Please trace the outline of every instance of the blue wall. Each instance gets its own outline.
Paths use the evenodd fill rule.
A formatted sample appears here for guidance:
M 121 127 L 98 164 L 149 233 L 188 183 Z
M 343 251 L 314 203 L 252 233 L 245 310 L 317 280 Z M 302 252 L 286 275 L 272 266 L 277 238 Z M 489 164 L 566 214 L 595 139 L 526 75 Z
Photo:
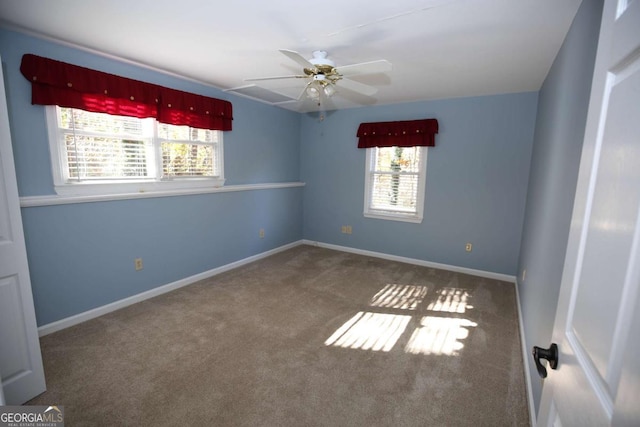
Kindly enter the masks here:
M 301 176 L 306 185 L 304 196 L 304 235 L 307 239 L 434 262 L 511 275 L 516 275 L 537 104 L 537 93 L 516 94 L 478 97 L 360 108 L 329 113 L 324 122 L 309 114 L 302 117 L 301 136 Z M 356 131 L 361 122 L 421 119 L 437 118 L 440 130 L 434 148 L 429 148 L 428 157 L 424 219 L 422 224 L 363 218 L 365 163 L 365 150 L 357 149 Z M 341 225 L 352 225 L 353 235 L 341 234 Z M 473 242 L 473 252 L 465 252 L 465 242 Z
M 23 217 L 35 305 L 39 324 L 45 324 L 217 267 L 299 240 L 301 236 L 301 217 L 302 193 L 300 188 L 227 193 L 53 206 L 24 208 Z M 139 272 L 134 271 L 133 259 L 143 257 L 144 269 Z M 258 228 L 265 228 L 266 238 L 259 239 Z
M 518 274 L 518 284 L 522 307 L 526 347 L 530 348 L 535 345 L 546 347 L 550 344 L 564 262 L 582 147 L 602 10 L 602 0 L 583 0 L 565 40 L 540 91 L 534 145 Z M 536 411 L 539 407 L 542 383 L 531 360 L 530 374 Z M 522 281 L 524 269 L 527 275 Z
M 302 239 L 302 187 L 212 194 L 24 208 L 22 212 L 38 324 L 43 325 L 196 274 Z M 19 191 L 21 196 L 54 195 L 46 129 L 44 107 L 30 105 L 31 94 L 30 83 L 18 72 L 23 53 L 31 53 L 177 89 L 232 100 L 234 108 L 234 130 L 224 135 L 226 185 L 299 181 L 299 114 L 227 94 L 211 87 L 10 31 L 0 30 L 0 52 L 2 56 Z M 137 273 L 132 266 L 135 257 L 143 257 L 144 269 Z M 267 232 L 264 239 L 259 238 L 258 231 L 262 227 Z

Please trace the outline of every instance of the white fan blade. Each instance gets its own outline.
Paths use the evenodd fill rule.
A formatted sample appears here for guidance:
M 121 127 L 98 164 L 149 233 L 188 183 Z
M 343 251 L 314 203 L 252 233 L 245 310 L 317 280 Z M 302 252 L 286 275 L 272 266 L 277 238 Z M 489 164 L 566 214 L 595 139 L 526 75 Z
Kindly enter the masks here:
M 283 79 L 298 78 L 309 78 L 309 76 L 303 75 L 290 75 L 288 76 L 275 76 L 271 77 L 255 78 L 245 78 L 244 81 L 256 81 L 275 80 Z
M 302 56 L 298 53 L 294 51 L 285 49 L 280 49 L 279 51 L 291 59 L 299 64 L 304 68 L 313 69 L 315 68 L 315 66 Z
M 389 61 L 383 60 L 374 61 L 343 66 L 336 67 L 336 71 L 343 76 L 347 76 L 390 72 L 392 69 L 392 65 Z
M 353 80 L 347 79 L 341 79 L 336 84 L 339 88 L 343 88 L 351 91 L 369 96 L 373 95 L 377 92 L 377 88 L 357 82 Z

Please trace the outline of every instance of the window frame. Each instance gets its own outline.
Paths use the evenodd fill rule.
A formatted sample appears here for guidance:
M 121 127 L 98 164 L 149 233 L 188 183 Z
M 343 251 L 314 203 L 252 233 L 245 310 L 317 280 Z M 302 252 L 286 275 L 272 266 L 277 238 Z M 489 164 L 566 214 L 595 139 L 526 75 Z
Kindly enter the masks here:
M 372 208 L 372 199 L 376 160 L 378 148 L 397 148 L 395 147 L 372 147 L 366 149 L 365 172 L 364 207 L 363 216 L 370 218 L 417 223 L 421 223 L 423 219 L 426 184 L 427 160 L 428 150 L 426 146 L 414 147 L 420 150 L 418 170 L 418 181 L 416 199 L 416 207 L 415 212 L 411 212 L 391 211 Z
M 146 178 L 86 181 L 74 182 L 65 178 L 66 162 L 64 150 L 62 146 L 62 134 L 58 121 L 57 106 L 48 104 L 45 108 L 53 183 L 56 194 L 63 196 L 88 196 L 122 194 L 147 193 L 173 191 L 179 192 L 197 189 L 215 188 L 224 187 L 224 153 L 223 132 L 216 129 L 218 142 L 214 149 L 219 155 L 214 159 L 218 164 L 213 167 L 220 171 L 219 177 L 162 177 L 162 158 L 161 145 L 163 140 L 159 138 L 157 128 L 158 122 L 153 118 L 140 120 L 154 120 L 154 128 L 151 150 L 154 154 L 154 158 L 150 159 L 151 167 L 157 176 Z

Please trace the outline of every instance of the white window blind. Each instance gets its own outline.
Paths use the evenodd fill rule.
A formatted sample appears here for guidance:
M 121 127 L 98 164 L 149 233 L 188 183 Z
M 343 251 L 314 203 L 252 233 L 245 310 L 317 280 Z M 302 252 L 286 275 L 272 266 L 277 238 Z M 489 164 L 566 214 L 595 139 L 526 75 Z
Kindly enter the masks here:
M 159 124 L 158 129 L 158 135 L 161 141 L 163 177 L 215 177 L 221 175 L 214 158 L 220 157 L 217 151 L 219 132 L 209 130 L 163 124 Z
M 420 222 L 422 218 L 426 169 L 426 147 L 376 147 L 367 149 L 367 161 L 364 216 L 416 222 Z
M 66 108 L 57 108 L 58 114 L 59 131 L 62 142 L 64 176 L 67 181 L 138 179 L 153 177 L 153 165 L 148 161 L 152 157 L 153 119 L 142 119 L 87 112 L 82 110 Z
M 157 188 L 143 183 L 180 182 L 179 188 L 202 187 L 207 185 L 220 186 L 223 182 L 222 132 L 160 123 L 151 118 L 145 119 L 96 113 L 75 109 L 51 106 L 48 112 L 53 167 L 56 190 L 74 187 L 73 191 L 62 190 L 68 194 L 76 194 L 79 188 L 85 187 L 87 194 L 110 193 L 108 184 L 119 184 L 115 192 L 132 191 L 121 185 L 129 183 L 135 186 L 133 191 L 148 191 Z M 101 184 L 97 188 L 89 184 Z

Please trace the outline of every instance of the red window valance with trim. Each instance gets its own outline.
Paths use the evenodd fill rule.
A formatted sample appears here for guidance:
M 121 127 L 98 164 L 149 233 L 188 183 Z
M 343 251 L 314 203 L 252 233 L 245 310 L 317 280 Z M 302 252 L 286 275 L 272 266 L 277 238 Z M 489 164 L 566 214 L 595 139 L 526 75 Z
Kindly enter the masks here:
M 357 134 L 359 139 L 358 148 L 384 147 L 395 146 L 409 147 L 412 146 L 435 146 L 435 134 L 438 133 L 438 123 L 437 119 L 424 119 L 420 120 L 365 123 L 360 124 Z
M 185 92 L 90 69 L 30 54 L 24 54 L 20 69 L 24 77 L 32 82 L 32 104 L 45 105 L 58 105 L 63 107 L 78 108 L 89 111 L 142 118 L 152 117 L 163 123 L 189 126 L 207 129 L 227 131 L 231 130 L 233 117 L 232 104 L 228 101 Z

